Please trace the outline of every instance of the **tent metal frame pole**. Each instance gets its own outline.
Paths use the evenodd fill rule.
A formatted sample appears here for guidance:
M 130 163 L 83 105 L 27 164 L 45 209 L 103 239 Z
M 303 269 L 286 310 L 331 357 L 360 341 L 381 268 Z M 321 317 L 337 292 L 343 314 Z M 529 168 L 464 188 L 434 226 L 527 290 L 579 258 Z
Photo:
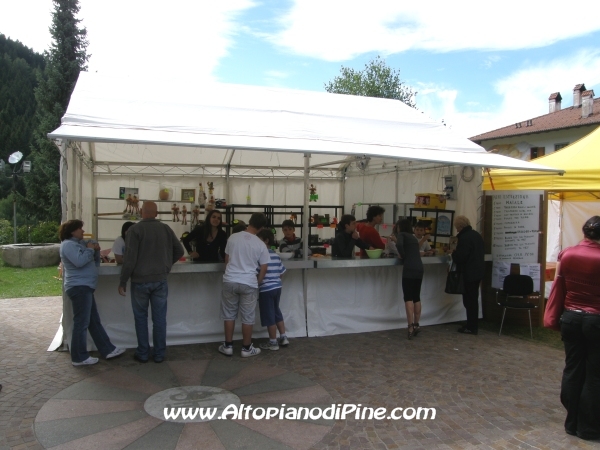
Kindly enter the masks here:
M 303 237 L 303 260 L 308 261 L 308 247 L 310 235 L 310 216 L 309 195 L 310 155 L 309 153 L 304 153 L 304 183 L 305 187 L 304 192 L 304 203 L 302 223 L 303 223 L 303 229 L 302 233 Z M 306 336 L 309 336 L 308 329 L 308 273 L 309 269 L 302 269 L 303 278 L 303 296 L 304 300 Z
M 547 249 L 548 207 L 548 191 L 544 189 L 543 195 L 541 213 L 540 219 L 542 223 L 540 238 L 541 242 L 540 257 L 540 292 L 538 313 L 539 321 L 538 326 L 542 326 L 544 317 L 545 309 L 545 276 L 547 253 Z

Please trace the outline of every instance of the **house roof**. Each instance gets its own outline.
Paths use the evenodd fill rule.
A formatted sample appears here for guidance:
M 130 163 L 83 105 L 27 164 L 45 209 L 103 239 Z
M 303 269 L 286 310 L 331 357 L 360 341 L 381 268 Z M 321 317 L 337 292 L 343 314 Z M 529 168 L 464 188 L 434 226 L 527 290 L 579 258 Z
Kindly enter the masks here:
M 485 140 L 516 136 L 527 135 L 537 133 L 597 124 L 600 125 L 600 97 L 594 100 L 594 112 L 586 118 L 581 118 L 581 107 L 570 107 L 551 113 L 540 116 L 488 132 L 471 137 L 470 140 L 478 144 Z

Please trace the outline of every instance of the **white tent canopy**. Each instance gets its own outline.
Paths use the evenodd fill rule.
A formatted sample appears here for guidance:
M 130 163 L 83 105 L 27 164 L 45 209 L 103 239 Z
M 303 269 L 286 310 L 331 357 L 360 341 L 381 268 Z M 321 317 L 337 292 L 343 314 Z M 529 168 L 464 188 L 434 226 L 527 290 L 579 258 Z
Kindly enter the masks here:
M 382 99 L 263 87 L 222 84 L 203 84 L 196 87 L 136 78 L 110 78 L 84 72 L 80 75 L 61 126 L 48 135 L 52 138 L 94 143 L 81 150 L 82 157 L 93 164 L 95 173 L 198 174 L 200 169 L 215 176 L 225 176 L 225 169 L 238 176 L 267 176 L 260 170 L 269 169 L 269 176 L 289 176 L 304 169 L 303 153 L 311 154 L 311 167 L 319 166 L 318 172 L 338 177 L 340 170 L 347 166 L 346 157 L 352 160 L 366 156 L 392 162 L 410 170 L 441 165 L 458 165 L 535 170 L 557 172 L 557 170 L 487 152 L 481 147 L 464 138 L 455 135 L 443 125 L 428 118 L 422 113 L 396 100 Z

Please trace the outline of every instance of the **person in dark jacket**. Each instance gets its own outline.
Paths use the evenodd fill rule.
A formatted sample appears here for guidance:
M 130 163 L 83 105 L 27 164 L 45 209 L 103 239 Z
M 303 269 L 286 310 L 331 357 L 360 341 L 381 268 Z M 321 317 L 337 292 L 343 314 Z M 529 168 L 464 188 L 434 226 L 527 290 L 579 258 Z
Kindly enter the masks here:
M 338 225 L 335 238 L 332 247 L 332 256 L 337 257 L 352 258 L 354 255 L 354 247 L 357 246 L 362 249 L 371 249 L 369 245 L 360 240 L 358 233 L 356 231 L 356 218 L 352 215 L 343 215 Z
M 479 289 L 480 283 L 484 276 L 484 244 L 481 235 L 471 227 L 469 219 L 464 216 L 460 215 L 455 217 L 454 221 L 454 225 L 457 231 L 458 244 L 452 255 L 453 261 L 457 263 L 458 270 L 462 272 L 465 286 L 465 292 L 463 295 L 463 304 L 466 310 L 467 321 L 465 325 L 458 329 L 460 333 L 478 335 L 479 297 Z
M 191 232 L 182 239 L 182 243 L 189 254 L 195 262 L 213 262 L 224 261 L 225 257 L 225 249 L 227 241 L 227 236 L 225 232 L 222 228 L 222 215 L 220 211 L 216 210 L 212 210 L 208 214 L 204 223 L 195 227 Z M 195 252 L 191 246 L 191 241 L 195 241 Z

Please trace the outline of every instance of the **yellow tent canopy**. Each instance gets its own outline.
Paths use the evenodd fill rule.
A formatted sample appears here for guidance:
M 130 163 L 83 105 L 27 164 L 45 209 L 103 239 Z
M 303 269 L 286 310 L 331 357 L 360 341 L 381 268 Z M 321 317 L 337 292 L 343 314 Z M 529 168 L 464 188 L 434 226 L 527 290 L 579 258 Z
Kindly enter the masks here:
M 502 169 L 490 169 L 488 173 L 484 174 L 483 190 L 544 190 L 549 191 L 549 199 L 565 199 L 573 201 L 589 201 L 600 200 L 600 127 L 577 141 L 566 147 L 549 155 L 535 159 L 535 163 L 565 171 L 564 175 L 542 173 L 538 172 Z

